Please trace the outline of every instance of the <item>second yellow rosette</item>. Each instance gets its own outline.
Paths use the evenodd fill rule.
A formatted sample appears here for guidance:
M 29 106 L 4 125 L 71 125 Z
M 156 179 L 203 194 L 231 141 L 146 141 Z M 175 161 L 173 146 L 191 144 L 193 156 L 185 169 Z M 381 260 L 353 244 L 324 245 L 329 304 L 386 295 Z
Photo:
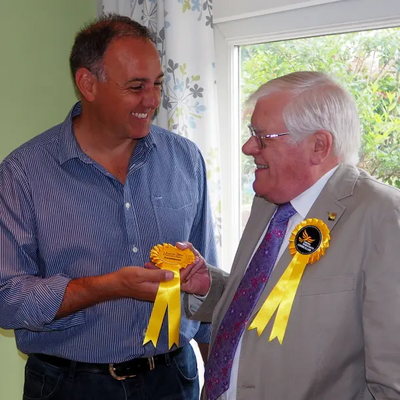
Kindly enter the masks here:
M 172 280 L 160 283 L 151 315 L 143 344 L 144 345 L 151 341 L 156 348 L 165 313 L 168 308 L 168 324 L 169 350 L 175 345 L 179 346 L 180 321 L 181 315 L 180 278 L 180 269 L 194 262 L 195 258 L 193 252 L 189 249 L 181 250 L 174 246 L 166 243 L 154 246 L 150 253 L 150 258 L 153 263 L 161 269 L 172 271 L 174 275 Z
M 295 227 L 289 240 L 289 250 L 294 257 L 271 292 L 247 330 L 257 329 L 258 336 L 262 334 L 266 326 L 272 317 L 276 310 L 278 310 L 276 316 L 269 339 L 270 342 L 276 337 L 282 345 L 291 310 L 298 287 L 306 266 L 308 263 L 312 264 L 317 261 L 324 255 L 326 250 L 329 246 L 330 236 L 330 232 L 328 226 L 322 221 L 318 219 L 312 218 L 303 221 Z

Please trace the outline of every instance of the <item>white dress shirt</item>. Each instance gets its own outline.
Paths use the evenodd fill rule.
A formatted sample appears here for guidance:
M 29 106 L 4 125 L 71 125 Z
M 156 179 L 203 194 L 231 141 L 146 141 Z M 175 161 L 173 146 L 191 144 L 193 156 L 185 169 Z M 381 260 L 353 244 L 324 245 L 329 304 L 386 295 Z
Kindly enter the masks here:
M 292 205 L 297 212 L 290 218 L 284 238 L 274 266 L 275 267 L 286 248 L 287 248 L 291 234 L 296 225 L 305 219 L 309 211 L 324 187 L 329 179 L 339 166 L 336 166 L 319 179 L 314 185 L 291 201 Z M 242 341 L 241 337 L 234 359 L 231 372 L 230 385 L 228 391 L 221 396 L 221 400 L 236 400 L 237 383 L 239 363 L 240 353 Z M 258 248 L 265 235 L 269 225 L 268 223 L 255 248 L 249 262 Z

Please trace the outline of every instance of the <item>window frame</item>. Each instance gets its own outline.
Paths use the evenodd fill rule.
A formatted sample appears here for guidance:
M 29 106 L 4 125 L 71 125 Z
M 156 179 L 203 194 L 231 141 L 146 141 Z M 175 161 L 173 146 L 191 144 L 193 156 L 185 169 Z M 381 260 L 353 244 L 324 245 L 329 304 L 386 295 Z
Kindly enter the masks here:
M 235 18 L 230 21 L 217 22 L 214 29 L 215 38 L 217 90 L 219 113 L 219 131 L 221 163 L 222 244 L 221 263 L 221 268 L 229 272 L 241 234 L 240 229 L 240 213 L 241 199 L 240 176 L 240 154 L 238 147 L 240 140 L 239 89 L 239 46 L 259 43 L 303 38 L 349 32 L 400 26 L 400 2 L 396 0 L 344 0 L 336 2 L 246 18 Z

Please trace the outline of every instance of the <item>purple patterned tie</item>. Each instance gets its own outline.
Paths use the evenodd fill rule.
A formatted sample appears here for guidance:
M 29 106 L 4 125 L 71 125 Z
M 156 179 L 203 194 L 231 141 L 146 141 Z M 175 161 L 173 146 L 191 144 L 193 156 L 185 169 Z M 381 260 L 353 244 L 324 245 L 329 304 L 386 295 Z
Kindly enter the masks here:
M 239 285 L 232 301 L 222 321 L 217 333 L 216 339 L 206 366 L 205 375 L 205 386 L 208 400 L 215 400 L 228 390 L 233 360 L 238 344 L 248 320 L 268 280 L 275 263 L 284 238 L 289 220 L 296 212 L 290 203 L 286 203 L 279 206 L 269 225 L 267 232 L 259 247 L 255 253 Z

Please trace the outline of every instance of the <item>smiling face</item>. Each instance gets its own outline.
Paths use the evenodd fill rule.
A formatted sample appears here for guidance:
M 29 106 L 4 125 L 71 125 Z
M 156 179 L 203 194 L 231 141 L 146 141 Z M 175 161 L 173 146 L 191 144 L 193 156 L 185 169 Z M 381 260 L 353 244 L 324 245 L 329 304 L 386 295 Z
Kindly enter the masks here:
M 91 102 L 91 109 L 103 128 L 108 132 L 112 132 L 115 137 L 122 140 L 127 139 L 138 139 L 148 135 L 153 115 L 160 103 L 163 73 L 157 51 L 152 42 L 146 39 L 120 38 L 112 41 L 103 58 L 105 81 L 96 80 L 94 96 Z
M 253 186 L 255 192 L 269 201 L 277 204 L 281 204 L 290 201 L 312 186 L 315 182 L 312 172 L 312 164 L 311 160 L 314 146 L 313 135 L 307 137 L 298 143 L 293 143 L 292 135 L 287 135 L 263 140 L 265 147 L 260 149 L 258 140 L 252 137 L 243 145 L 242 150 L 244 154 L 254 157 L 254 161 L 256 165 L 255 178 Z M 251 119 L 251 124 L 257 131 L 261 135 L 286 132 L 288 131 L 282 116 L 283 110 L 291 100 L 291 96 L 285 93 L 273 93 L 258 100 Z

